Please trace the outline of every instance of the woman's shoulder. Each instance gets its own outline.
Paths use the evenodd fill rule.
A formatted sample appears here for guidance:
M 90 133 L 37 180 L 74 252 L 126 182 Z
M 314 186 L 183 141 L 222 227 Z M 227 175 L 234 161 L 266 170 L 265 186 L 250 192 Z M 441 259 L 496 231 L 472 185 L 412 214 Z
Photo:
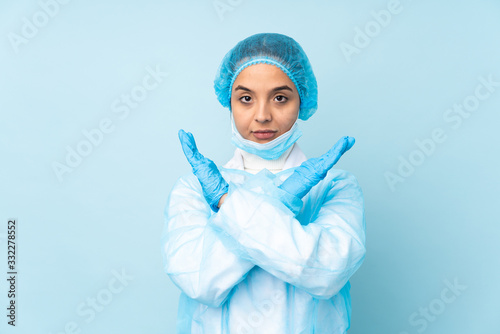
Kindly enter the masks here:
M 349 171 L 341 169 L 335 169 L 331 168 L 328 172 L 325 178 L 322 182 L 325 187 L 329 188 L 329 190 L 340 191 L 353 191 L 357 192 L 362 193 L 361 187 L 355 175 Z
M 184 186 L 192 187 L 196 186 L 196 183 L 200 184 L 196 177 L 192 172 L 190 172 L 188 173 L 182 174 L 176 181 L 174 184 L 174 189 L 175 187 Z
M 349 171 L 341 169 L 337 169 L 333 168 L 329 170 L 329 171 L 326 178 L 332 178 L 330 179 L 337 180 L 349 180 L 357 183 L 357 179 L 353 173 Z

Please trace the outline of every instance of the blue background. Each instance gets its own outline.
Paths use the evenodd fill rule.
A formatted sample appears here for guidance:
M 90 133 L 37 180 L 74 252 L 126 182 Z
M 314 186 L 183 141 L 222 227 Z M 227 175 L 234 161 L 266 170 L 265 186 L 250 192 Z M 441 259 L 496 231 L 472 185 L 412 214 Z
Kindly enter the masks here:
M 390 1 L 211 1 L 72 1 L 47 10 L 53 14 L 44 23 L 43 4 L 49 2 L 3 0 L 0 6 L 0 152 L 0 247 L 2 272 L 6 273 L 7 218 L 18 219 L 17 328 L 6 325 L 7 281 L 0 279 L 0 333 L 64 333 L 65 327 L 77 326 L 82 333 L 174 333 L 179 292 L 162 269 L 160 242 L 165 201 L 176 178 L 190 170 L 176 136 L 180 127 L 194 134 L 201 152 L 222 165 L 232 156 L 228 110 L 219 105 L 213 90 L 213 78 L 223 55 L 239 41 L 260 31 L 288 34 L 302 45 L 312 64 L 319 86 L 319 109 L 311 119 L 300 124 L 304 134 L 298 142 L 308 157 L 318 156 L 328 150 L 341 135 L 355 136 L 357 145 L 336 165 L 357 175 L 366 199 L 367 253 L 364 264 L 351 280 L 353 310 L 350 334 L 477 333 L 499 333 L 500 227 L 498 223 L 500 86 L 478 88 L 488 98 L 473 100 L 481 77 L 500 83 L 500 1 L 449 1 L 401 0 L 389 23 L 378 27 L 373 14 L 387 9 Z M 105 120 L 113 127 L 91 146 L 78 165 L 58 178 L 53 163 L 64 164 L 69 149 L 85 148 L 83 131 L 95 129 Z M 166 74 L 138 105 L 125 114 L 121 94 L 138 93 L 149 68 Z M 367 29 L 373 37 L 349 57 L 340 46 L 360 44 L 359 30 Z M 448 111 L 454 104 L 480 102 L 466 118 Z M 94 297 L 106 302 L 93 318 L 80 315 Z M 19 45 L 11 41 L 28 33 L 27 21 L 41 26 Z M 428 144 L 434 130 L 441 129 L 441 141 Z M 129 277 L 121 285 L 114 279 L 119 271 Z M 387 181 L 387 173 L 400 174 L 395 185 Z M 225 12 L 216 11 L 217 2 L 227 5 Z M 427 155 L 415 142 L 427 142 Z M 447 283 L 461 285 L 454 295 Z M 431 310 L 426 319 L 423 308 Z

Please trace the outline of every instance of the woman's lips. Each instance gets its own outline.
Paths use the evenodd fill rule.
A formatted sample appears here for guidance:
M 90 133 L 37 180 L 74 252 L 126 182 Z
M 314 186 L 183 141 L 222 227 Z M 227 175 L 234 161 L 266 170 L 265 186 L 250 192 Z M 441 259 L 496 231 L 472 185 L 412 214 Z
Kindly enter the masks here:
M 258 139 L 269 139 L 275 136 L 275 135 L 277 131 L 268 130 L 264 130 L 262 131 L 253 131 L 252 134 Z

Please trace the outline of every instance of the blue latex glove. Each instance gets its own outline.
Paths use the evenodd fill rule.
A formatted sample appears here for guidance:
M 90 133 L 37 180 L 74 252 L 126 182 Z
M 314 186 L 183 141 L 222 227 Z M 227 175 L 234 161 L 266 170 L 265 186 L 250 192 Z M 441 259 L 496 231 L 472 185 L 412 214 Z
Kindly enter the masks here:
M 192 134 L 181 129 L 178 134 L 182 147 L 184 153 L 193 170 L 194 175 L 197 177 L 202 187 L 204 196 L 207 201 L 214 212 L 218 212 L 219 209 L 218 204 L 221 197 L 228 192 L 228 183 L 225 181 L 217 167 L 213 161 L 205 157 L 198 151 L 194 138 Z
M 344 136 L 326 153 L 318 158 L 311 158 L 302 163 L 279 187 L 289 193 L 301 199 L 310 191 L 310 189 L 324 179 L 328 171 L 335 165 L 342 155 L 354 145 L 355 139 L 352 137 Z

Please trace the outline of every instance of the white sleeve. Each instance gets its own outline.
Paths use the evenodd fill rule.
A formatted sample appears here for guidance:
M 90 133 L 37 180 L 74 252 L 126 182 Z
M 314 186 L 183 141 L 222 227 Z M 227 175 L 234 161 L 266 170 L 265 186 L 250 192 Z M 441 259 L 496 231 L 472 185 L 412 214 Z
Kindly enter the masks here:
M 174 186 L 169 196 L 164 213 L 165 221 L 161 239 L 163 264 L 164 270 L 175 284 L 189 297 L 209 306 L 218 307 L 223 303 L 233 287 L 242 280 L 254 265 L 250 262 L 240 258 L 226 248 L 211 228 L 206 227 L 215 216 L 203 196 L 201 187 L 198 180 L 192 174 L 179 179 Z
M 266 173 L 256 174 L 254 180 L 239 186 L 230 183 L 229 193 L 218 213 L 210 223 L 226 246 L 240 257 L 252 262 L 276 277 L 308 292 L 317 298 L 332 298 L 345 284 L 362 263 L 365 255 L 365 229 L 363 196 L 360 186 L 353 175 L 344 171 L 335 170 L 329 172 L 326 178 L 313 188 L 304 198 L 304 204 L 301 209 L 302 200 L 294 199 L 276 186 L 276 182 Z M 296 206 L 295 210 L 289 209 L 291 203 Z

